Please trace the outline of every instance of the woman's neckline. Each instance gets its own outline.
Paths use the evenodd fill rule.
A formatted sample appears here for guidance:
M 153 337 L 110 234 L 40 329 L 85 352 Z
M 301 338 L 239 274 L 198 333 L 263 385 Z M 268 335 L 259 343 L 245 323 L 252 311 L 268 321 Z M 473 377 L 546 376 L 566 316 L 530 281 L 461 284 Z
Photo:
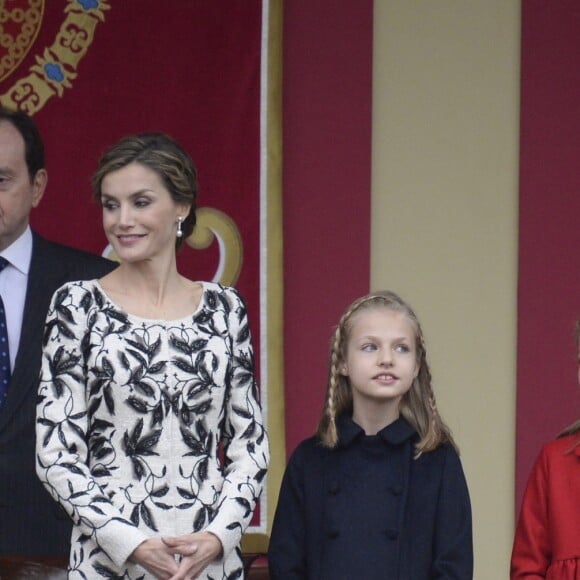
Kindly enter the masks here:
M 125 315 L 130 319 L 135 321 L 151 323 L 163 323 L 178 324 L 184 321 L 189 320 L 193 317 L 198 314 L 202 307 L 206 290 L 206 283 L 200 281 L 194 282 L 201 285 L 202 290 L 199 302 L 194 311 L 182 317 L 175 319 L 149 318 L 137 315 L 130 312 L 118 305 L 106 292 L 98 279 L 94 279 L 94 284 L 112 307 Z

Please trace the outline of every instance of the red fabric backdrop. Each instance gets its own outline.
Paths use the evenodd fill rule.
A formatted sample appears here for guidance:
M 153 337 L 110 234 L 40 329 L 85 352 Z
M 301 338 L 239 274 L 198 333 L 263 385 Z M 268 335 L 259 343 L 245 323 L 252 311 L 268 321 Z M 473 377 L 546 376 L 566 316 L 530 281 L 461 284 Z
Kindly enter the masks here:
M 90 178 L 104 149 L 126 134 L 144 131 L 165 131 L 186 147 L 199 169 L 200 205 L 214 207 L 228 214 L 239 228 L 244 246 L 244 263 L 237 285 L 248 302 L 255 347 L 259 353 L 260 243 L 260 86 L 262 6 L 261 0 L 231 0 L 224 2 L 197 0 L 106 0 L 46 0 L 35 4 L 44 7 L 39 33 L 22 62 L 0 83 L 1 103 L 11 105 L 16 97 L 21 108 L 33 112 L 45 140 L 49 183 L 45 198 L 32 217 L 33 227 L 48 238 L 99 253 L 107 246 L 102 230 L 99 208 L 90 201 Z M 13 88 L 35 69 L 41 76 L 45 62 L 63 64 L 62 54 L 77 55 L 84 42 L 89 48 L 76 66 L 61 66 L 65 78 L 54 95 L 38 108 L 34 94 L 20 101 Z M 185 247 L 178 258 L 181 272 L 193 279 L 212 279 L 216 270 L 218 254 L 217 243 L 204 252 Z M 93 40 L 82 34 L 67 40 L 70 17 L 90 17 L 97 23 Z M 36 3 L 19 0 L 5 9 L 28 9 Z M 94 20 L 97 9 L 102 10 L 102 18 Z M 18 22 L 10 24 L 15 35 Z M 53 52 L 60 43 L 60 53 Z
M 520 164 L 520 225 L 518 319 L 518 378 L 516 479 L 518 509 L 524 486 L 534 459 L 543 443 L 555 437 L 562 428 L 580 416 L 579 393 L 577 382 L 574 321 L 580 317 L 580 106 L 580 12 L 577 0 L 526 0 L 522 5 L 521 149 Z
M 100 211 L 90 200 L 90 178 L 104 149 L 126 134 L 142 131 L 159 130 L 169 133 L 189 151 L 199 170 L 200 190 L 199 205 L 217 208 L 229 214 L 241 230 L 246 257 L 238 285 L 251 305 L 256 331 L 258 322 L 259 238 L 259 146 L 261 1 L 229 2 L 225 11 L 222 3 L 188 0 L 123 0 L 109 1 L 110 9 L 102 11 L 105 19 L 96 26 L 94 38 L 78 67 L 70 88 L 64 88 L 61 96 L 53 96 L 35 115 L 46 144 L 49 185 L 43 204 L 33 214 L 32 221 L 35 228 L 47 237 L 100 253 L 106 244 L 101 226 Z M 6 95 L 17 80 L 26 74 L 46 48 L 52 46 L 66 16 L 65 8 L 82 3 L 61 0 L 50 0 L 46 5 L 40 33 L 24 61 L 0 86 L 0 94 Z M 179 258 L 181 270 L 192 278 L 209 279 L 215 273 L 217 249 L 213 247 L 209 252 L 198 252 L 186 247 Z M 83 5 L 98 4 L 84 0 Z
M 283 91 L 284 161 L 284 263 L 287 274 L 284 281 L 285 397 L 287 452 L 291 452 L 302 439 L 313 434 L 323 405 L 331 334 L 343 311 L 355 298 L 369 292 L 370 267 L 373 2 L 369 0 L 294 0 L 284 3 L 284 87 Z

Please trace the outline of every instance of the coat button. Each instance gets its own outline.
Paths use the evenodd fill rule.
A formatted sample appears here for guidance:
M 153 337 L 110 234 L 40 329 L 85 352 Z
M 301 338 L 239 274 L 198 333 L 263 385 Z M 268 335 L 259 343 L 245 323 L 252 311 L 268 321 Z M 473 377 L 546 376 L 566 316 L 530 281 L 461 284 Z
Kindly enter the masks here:
M 389 491 L 395 496 L 399 496 L 403 493 L 404 489 L 402 485 L 398 484 L 394 484 L 389 487 Z
M 385 533 L 388 539 L 393 540 L 397 539 L 398 535 L 398 530 L 393 528 L 388 528 Z
M 334 529 L 327 531 L 327 537 L 330 539 L 336 539 L 339 535 L 339 531 L 335 529 Z

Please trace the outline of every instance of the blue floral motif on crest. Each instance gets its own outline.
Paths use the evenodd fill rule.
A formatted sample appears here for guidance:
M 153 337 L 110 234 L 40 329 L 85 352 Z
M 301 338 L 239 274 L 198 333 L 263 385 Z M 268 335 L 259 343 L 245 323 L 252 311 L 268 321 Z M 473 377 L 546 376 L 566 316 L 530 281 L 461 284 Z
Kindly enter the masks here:
M 64 75 L 62 69 L 59 64 L 51 63 L 47 63 L 44 67 L 45 72 L 48 78 L 53 81 L 60 83 L 64 82 Z
M 85 11 L 89 11 L 89 10 L 98 8 L 99 6 L 99 0 L 77 0 L 78 4 L 80 4 Z

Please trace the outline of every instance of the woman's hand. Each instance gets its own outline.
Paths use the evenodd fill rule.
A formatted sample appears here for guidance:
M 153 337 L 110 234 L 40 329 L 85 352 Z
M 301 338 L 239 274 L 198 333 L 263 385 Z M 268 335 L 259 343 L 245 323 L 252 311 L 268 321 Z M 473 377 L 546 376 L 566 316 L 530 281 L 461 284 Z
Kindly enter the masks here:
M 207 532 L 201 532 L 177 537 L 168 537 L 162 539 L 166 547 L 174 554 L 180 554 L 182 557 L 177 573 L 169 580 L 188 580 L 197 578 L 201 573 L 212 561 L 221 556 L 223 550 L 221 542 L 214 534 Z
M 160 579 L 166 580 L 175 576 L 179 569 L 179 567 L 175 559 L 173 551 L 167 546 L 161 538 L 150 538 L 142 543 L 134 550 L 129 559 L 143 567 Z

